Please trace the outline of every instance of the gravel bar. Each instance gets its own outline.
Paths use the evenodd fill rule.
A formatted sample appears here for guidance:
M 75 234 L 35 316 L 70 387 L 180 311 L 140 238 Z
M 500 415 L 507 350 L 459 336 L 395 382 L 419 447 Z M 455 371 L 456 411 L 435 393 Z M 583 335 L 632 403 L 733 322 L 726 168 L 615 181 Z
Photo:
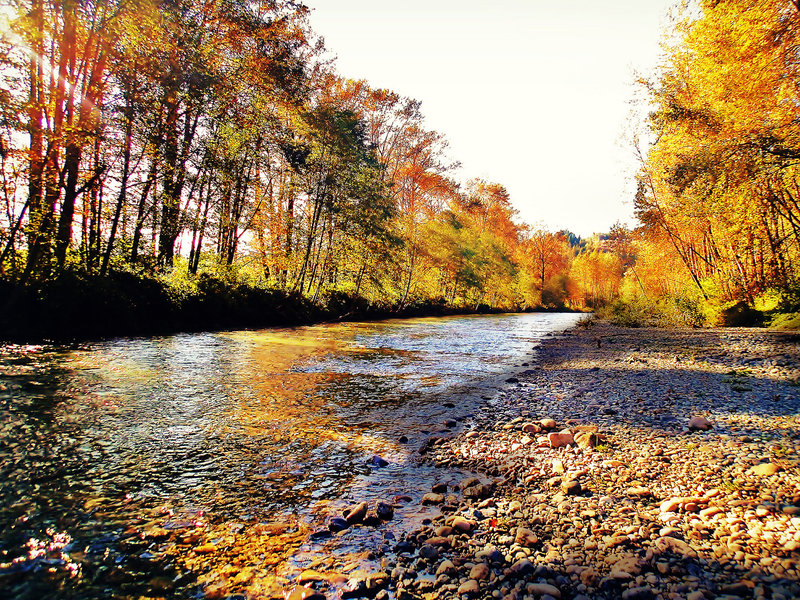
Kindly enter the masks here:
M 400 538 L 384 563 L 385 572 L 376 574 L 341 595 L 405 598 L 490 598 L 500 600 L 672 599 L 800 598 L 800 418 L 800 335 L 757 329 L 626 329 L 598 321 L 549 337 L 486 406 L 454 435 L 431 439 L 421 451 L 432 464 L 470 469 L 476 476 L 464 481 L 441 481 L 424 500 L 438 505 L 442 514 L 423 527 Z

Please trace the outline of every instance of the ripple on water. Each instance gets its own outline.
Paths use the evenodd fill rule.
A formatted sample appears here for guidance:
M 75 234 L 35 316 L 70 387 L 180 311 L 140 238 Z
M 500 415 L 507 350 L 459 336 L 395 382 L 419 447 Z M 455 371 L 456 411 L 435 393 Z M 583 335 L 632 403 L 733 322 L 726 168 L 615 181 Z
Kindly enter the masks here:
M 416 451 L 429 433 L 441 430 L 444 419 L 471 415 L 543 334 L 573 325 L 577 315 L 510 315 L 324 325 L 287 330 L 186 335 L 146 339 L 124 339 L 73 348 L 5 346 L 0 351 L 0 589 L 29 598 L 94 597 L 111 588 L 125 594 L 191 596 L 193 586 L 213 586 L 224 565 L 242 561 L 252 564 L 252 577 L 236 584 L 257 593 L 280 585 L 280 577 L 317 560 L 364 561 L 357 549 L 379 549 L 404 528 L 413 528 L 436 511 L 413 502 L 398 507 L 396 520 L 377 529 L 360 527 L 332 540 L 310 543 L 308 535 L 353 501 L 385 499 L 407 494 L 418 498 L 443 478 L 457 480 L 460 474 L 418 464 Z M 367 464 L 376 453 L 390 461 L 384 469 Z

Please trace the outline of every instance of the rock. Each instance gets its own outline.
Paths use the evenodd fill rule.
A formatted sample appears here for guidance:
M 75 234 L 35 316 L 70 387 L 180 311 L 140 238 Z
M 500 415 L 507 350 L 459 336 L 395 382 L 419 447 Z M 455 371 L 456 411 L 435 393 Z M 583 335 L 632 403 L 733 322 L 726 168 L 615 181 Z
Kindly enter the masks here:
M 496 564 L 503 564 L 505 561 L 505 556 L 497 547 L 490 545 L 475 553 L 476 560 L 485 561 Z
M 370 459 L 369 464 L 373 466 L 381 468 L 389 465 L 389 462 L 383 458 L 377 455 L 375 455 Z
M 709 430 L 713 428 L 713 423 L 706 418 L 701 416 L 694 416 L 689 419 L 688 428 L 694 431 L 705 431 Z
M 432 486 L 431 491 L 435 493 L 442 494 L 446 493 L 448 490 L 448 485 L 445 483 L 440 483 L 442 482 L 438 483 L 437 483 Z
M 325 581 L 327 581 L 327 577 L 321 573 L 311 569 L 309 569 L 302 572 L 301 573 L 298 578 L 298 583 L 303 586 L 310 583 L 315 583 Z
M 626 495 L 635 497 L 640 498 L 648 498 L 653 496 L 652 492 L 648 489 L 643 487 L 634 487 L 626 489 Z
M 624 591 L 622 594 L 622 600 L 652 600 L 655 596 L 654 591 L 648 587 L 635 587 Z
M 448 526 L 439 526 L 434 531 L 435 535 L 439 537 L 445 537 L 450 536 L 453 532 L 452 527 Z
M 375 512 L 378 518 L 384 521 L 393 519 L 394 514 L 394 508 L 392 504 L 382 501 L 377 501 L 375 505 Z
M 543 429 L 548 429 L 546 430 L 555 429 L 557 425 L 555 420 L 554 420 L 550 418 L 547 418 L 540 420 L 540 424 Z
M 448 547 L 451 543 L 449 538 L 441 536 L 433 536 L 424 541 L 424 544 L 437 547 Z
M 384 588 L 389 584 L 390 578 L 389 574 L 385 572 L 377 572 L 367 576 L 366 581 L 366 588 L 371 595 Z
M 527 433 L 539 433 L 542 428 L 538 425 L 534 423 L 528 423 L 523 424 L 522 428 L 522 432 Z
M 740 581 L 720 586 L 720 591 L 724 594 L 742 597 L 749 597 L 751 594 L 751 590 L 753 586 L 752 582 L 746 581 Z
M 456 568 L 453 562 L 449 560 L 443 560 L 439 565 L 436 570 L 436 576 L 444 574 L 448 575 L 452 575 L 456 573 Z
M 470 571 L 469 577 L 470 579 L 479 580 L 487 579 L 490 573 L 490 569 L 488 565 L 484 563 L 481 563 L 474 566 Z
M 584 449 L 594 448 L 599 442 L 599 438 L 596 433 L 586 432 L 577 432 L 574 436 L 575 443 L 577 444 L 579 448 Z
M 408 443 L 409 439 L 406 435 L 402 435 L 398 438 L 398 442 L 402 444 Z
M 774 463 L 769 462 L 765 463 L 762 463 L 755 465 L 749 469 L 748 468 L 748 473 L 761 477 L 768 477 L 774 475 L 780 471 L 781 467 Z
M 548 434 L 548 441 L 551 448 L 557 448 L 569 445 L 574 443 L 574 438 L 571 432 L 552 432 Z
M 437 505 L 444 503 L 445 497 L 441 494 L 431 492 L 424 495 L 421 501 L 423 505 Z
M 337 532 L 342 531 L 349 528 L 350 524 L 347 520 L 342 518 L 337 517 L 332 519 L 329 523 L 328 527 L 331 532 Z
M 458 589 L 457 592 L 458 595 L 468 595 L 477 594 L 479 591 L 479 584 L 477 580 L 473 579 L 469 579 L 461 584 Z
M 457 516 L 452 520 L 451 527 L 455 530 L 460 532 L 469 534 L 473 531 L 475 527 L 475 523 L 461 516 Z
M 508 570 L 509 574 L 518 575 L 524 575 L 529 573 L 533 571 L 534 567 L 530 560 L 524 558 L 516 561 Z
M 552 459 L 552 472 L 555 474 L 561 474 L 565 473 L 565 468 L 563 462 L 557 458 Z
M 690 547 L 686 542 L 667 536 L 663 536 L 656 539 L 653 545 L 661 552 L 671 551 L 682 556 L 693 558 L 697 556 L 697 552 Z
M 325 596 L 313 589 L 302 586 L 296 586 L 290 590 L 284 591 L 283 596 L 288 600 L 325 600 Z M 203 595 L 207 597 L 207 594 Z
M 487 498 L 491 495 L 492 491 L 490 486 L 483 484 L 477 484 L 464 489 L 462 493 L 465 498 L 473 498 L 482 499 Z
M 480 433 L 476 431 L 471 431 L 467 433 L 465 437 L 468 439 L 472 439 L 476 438 L 480 436 Z
M 421 558 L 432 559 L 439 559 L 439 551 L 437 547 L 432 545 L 427 544 L 423 544 L 419 550 L 419 555 Z
M 642 563 L 636 556 L 624 556 L 613 564 L 610 574 L 613 579 L 622 580 L 628 580 L 632 579 L 641 573 L 642 569 Z
M 582 491 L 582 487 L 580 483 L 571 479 L 570 481 L 566 481 L 561 484 L 561 488 L 563 492 L 569 495 L 579 495 Z
M 198 554 L 207 554 L 215 552 L 217 548 L 214 544 L 203 544 L 193 548 L 193 551 Z
M 660 505 L 658 510 L 662 513 L 674 512 L 678 510 L 683 500 L 682 498 L 674 498 L 663 501 Z
M 480 484 L 480 480 L 476 477 L 468 477 L 461 481 L 457 489 L 463 490 L 472 486 Z
M 349 508 L 345 513 L 345 519 L 348 524 L 354 524 L 362 522 L 366 516 L 369 504 L 365 501 Z
M 457 421 L 453 419 L 446 419 L 443 423 L 445 427 L 450 428 L 455 428 L 457 425 Z
M 515 537 L 515 543 L 521 546 L 526 547 L 531 547 L 538 543 L 538 539 L 534 532 L 529 529 L 518 527 Z
M 548 595 L 559 600 L 561 597 L 561 591 L 556 587 L 552 585 L 544 583 L 531 583 L 526 586 L 528 593 L 537 596 Z

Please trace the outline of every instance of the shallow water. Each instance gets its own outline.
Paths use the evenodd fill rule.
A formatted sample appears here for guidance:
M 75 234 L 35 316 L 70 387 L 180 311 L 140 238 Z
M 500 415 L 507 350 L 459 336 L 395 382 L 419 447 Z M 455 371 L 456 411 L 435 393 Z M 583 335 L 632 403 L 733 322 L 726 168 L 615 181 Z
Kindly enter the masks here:
M 434 482 L 462 475 L 420 465 L 418 450 L 429 436 L 444 430 L 444 419 L 466 420 L 520 364 L 543 335 L 572 326 L 580 316 L 567 313 L 433 318 L 119 340 L 77 347 L 3 347 L 0 353 L 0 595 L 23 598 L 156 596 L 189 597 L 216 585 L 266 595 L 287 584 L 296 570 L 310 565 L 351 569 L 372 558 L 435 509 L 420 509 L 419 499 Z M 329 539 L 311 541 L 308 537 L 351 502 L 391 498 L 407 494 L 413 501 L 399 503 L 396 519 L 377 528 L 360 527 Z M 369 464 L 375 454 L 390 462 L 382 469 Z

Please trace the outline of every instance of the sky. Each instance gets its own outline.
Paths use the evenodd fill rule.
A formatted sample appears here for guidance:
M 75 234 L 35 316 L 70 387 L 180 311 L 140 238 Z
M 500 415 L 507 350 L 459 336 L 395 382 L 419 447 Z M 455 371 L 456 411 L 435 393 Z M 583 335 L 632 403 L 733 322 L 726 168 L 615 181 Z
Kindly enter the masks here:
M 630 129 L 635 73 L 648 74 L 658 62 L 661 34 L 672 0 L 441 0 L 306 0 L 313 30 L 324 38 L 342 76 L 367 80 L 373 88 L 386 88 L 421 101 L 427 127 L 447 136 L 450 158 L 463 164 L 455 178 L 461 182 L 477 176 L 506 186 L 522 221 L 554 231 L 568 229 L 584 237 L 607 231 L 616 220 L 633 224 L 633 176 L 637 168 L 630 145 L 622 140 Z

